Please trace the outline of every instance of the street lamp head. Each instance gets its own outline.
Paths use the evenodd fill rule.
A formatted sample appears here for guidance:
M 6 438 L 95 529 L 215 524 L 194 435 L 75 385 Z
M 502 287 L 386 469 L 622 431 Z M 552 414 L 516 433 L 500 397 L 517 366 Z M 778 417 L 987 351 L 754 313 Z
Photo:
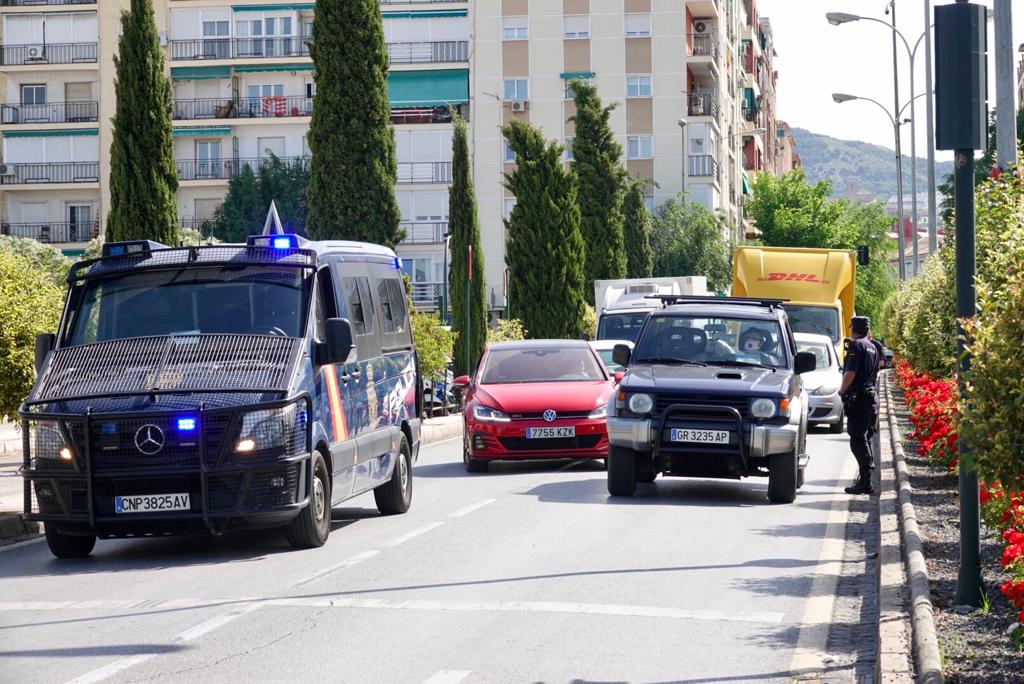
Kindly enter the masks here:
M 830 12 L 826 14 L 827 21 L 832 25 L 835 26 L 859 20 L 861 17 L 857 15 L 840 12 Z
M 833 93 L 832 98 L 835 103 L 842 103 L 858 99 L 857 96 L 841 93 Z
M 685 128 L 687 124 L 687 120 L 684 118 L 680 118 L 677 123 L 681 128 Z

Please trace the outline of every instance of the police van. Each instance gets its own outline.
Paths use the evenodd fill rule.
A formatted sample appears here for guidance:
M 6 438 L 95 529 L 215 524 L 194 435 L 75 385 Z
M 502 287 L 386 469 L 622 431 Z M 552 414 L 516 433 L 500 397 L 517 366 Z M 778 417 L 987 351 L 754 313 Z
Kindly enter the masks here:
M 245 244 L 169 248 L 147 240 L 104 244 L 101 258 L 75 263 L 69 274 L 69 292 L 58 332 L 36 339 L 37 382 L 19 411 L 23 424 L 25 513 L 28 519 L 43 522 L 51 553 L 62 558 L 89 555 L 98 538 L 221 532 L 231 527 L 282 527 L 294 548 L 322 546 L 330 533 L 331 505 L 372 490 L 381 514 L 401 514 L 410 507 L 413 465 L 419 452 L 422 394 L 399 260 L 391 249 L 371 244 L 337 241 L 313 242 L 288 233 L 250 236 Z

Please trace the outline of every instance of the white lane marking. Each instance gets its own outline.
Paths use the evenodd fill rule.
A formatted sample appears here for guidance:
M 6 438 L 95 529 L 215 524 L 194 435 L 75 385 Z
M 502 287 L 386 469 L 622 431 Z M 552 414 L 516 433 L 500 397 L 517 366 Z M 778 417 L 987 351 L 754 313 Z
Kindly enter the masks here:
M 462 681 L 470 675 L 472 671 L 448 670 L 443 670 L 436 673 L 426 680 L 423 684 L 457 684 Z
M 338 570 L 356 565 L 361 562 L 377 556 L 380 552 L 376 550 L 368 550 L 355 555 L 347 559 L 336 564 L 323 569 L 309 576 L 299 580 L 289 585 L 289 588 L 294 588 L 314 581 L 322 578 Z
M 228 624 L 238 618 L 261 607 L 259 602 L 241 605 L 226 613 L 215 617 L 180 633 L 172 639 L 172 643 L 180 644 L 187 643 Z M 94 684 L 105 680 L 119 673 L 156 657 L 155 653 L 140 654 L 119 659 L 86 673 L 79 677 L 72 680 L 67 684 Z
M 462 517 L 482 508 L 496 501 L 496 499 L 491 498 L 478 502 L 457 510 L 449 515 L 449 517 L 454 518 Z
M 28 545 L 40 543 L 46 539 L 41 535 L 29 539 L 1 546 L 0 547 L 0 553 L 17 549 Z
M 443 522 L 437 521 L 423 526 L 398 537 L 390 542 L 388 546 L 396 546 L 428 532 L 445 524 Z
M 845 530 L 849 517 L 849 499 L 842 490 L 844 483 L 853 477 L 856 462 L 847 457 L 839 477 L 839 482 L 831 491 L 834 497 L 827 519 L 825 532 L 818 563 L 813 572 L 814 577 L 799 625 L 798 641 L 789 665 L 790 674 L 822 670 L 824 666 L 823 659 L 827 649 L 828 632 L 831 621 L 837 583 L 842 570 L 842 561 L 845 542 Z

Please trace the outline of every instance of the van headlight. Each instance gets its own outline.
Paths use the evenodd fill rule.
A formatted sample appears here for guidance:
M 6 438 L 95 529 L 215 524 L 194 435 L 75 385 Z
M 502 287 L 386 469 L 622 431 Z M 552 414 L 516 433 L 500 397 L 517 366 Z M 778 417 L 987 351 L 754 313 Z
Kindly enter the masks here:
M 66 461 L 73 461 L 75 450 L 58 422 L 41 420 L 30 423 L 30 454 L 33 458 Z
M 255 411 L 244 415 L 235 446 L 235 451 L 243 453 L 291 446 L 295 449 L 295 443 L 304 439 L 307 416 L 305 406 L 300 409 L 296 402 L 281 408 Z
M 627 404 L 628 410 L 632 413 L 641 415 L 650 413 L 654 406 L 654 401 L 652 395 L 641 393 L 631 394 L 628 399 Z
M 775 416 L 777 412 L 777 407 L 775 401 L 767 398 L 757 398 L 751 404 L 751 414 L 758 419 L 769 419 Z

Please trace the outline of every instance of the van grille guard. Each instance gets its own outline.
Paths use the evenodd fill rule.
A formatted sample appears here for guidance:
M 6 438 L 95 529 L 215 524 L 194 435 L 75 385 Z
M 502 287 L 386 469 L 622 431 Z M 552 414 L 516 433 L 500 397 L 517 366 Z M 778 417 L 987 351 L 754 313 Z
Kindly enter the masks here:
M 165 270 L 190 267 L 259 266 L 296 268 L 315 270 L 317 261 L 317 252 L 307 249 L 278 249 L 263 247 L 213 245 L 160 249 L 144 252 L 110 256 L 79 262 L 73 265 L 68 274 L 68 282 L 72 284 L 91 277 L 104 277 L 115 274 L 145 270 Z
M 51 353 L 46 368 L 25 403 L 26 407 L 60 400 L 192 392 L 286 392 L 289 373 L 297 362 L 303 340 L 285 337 L 211 334 L 133 338 L 60 348 Z
M 97 513 L 95 496 L 96 482 L 124 481 L 132 478 L 183 477 L 199 475 L 202 512 L 164 512 L 161 520 L 185 520 L 201 518 L 203 524 L 212 533 L 218 532 L 212 518 L 228 518 L 243 515 L 245 489 L 258 483 L 259 473 L 275 466 L 295 466 L 308 460 L 312 449 L 313 414 L 311 397 L 308 393 L 282 400 L 231 408 L 206 409 L 202 404 L 192 415 L 196 416 L 195 462 L 186 468 L 177 463 L 158 468 L 96 472 L 95 463 L 94 427 L 101 423 L 170 421 L 182 416 L 182 412 L 135 412 L 100 414 L 88 410 L 85 414 L 43 413 L 22 414 L 23 452 L 24 510 L 29 519 L 44 522 L 57 522 L 87 525 L 95 534 L 98 524 L 115 520 Z M 265 457 L 226 458 L 231 440 L 241 428 L 243 416 L 251 412 L 281 409 L 297 403 L 305 418 L 301 438 L 286 442 L 270 461 Z M 33 444 L 30 425 L 41 422 L 55 422 L 59 432 L 41 441 L 48 447 L 59 447 L 56 441 L 73 446 L 71 460 L 43 458 L 33 450 L 39 448 L 40 440 Z M 210 499 L 220 493 L 211 491 L 211 479 L 236 474 L 241 488 L 227 506 L 214 510 Z M 303 495 L 288 507 L 299 508 L 307 504 L 312 485 L 312 469 L 307 467 L 304 473 Z M 40 506 L 39 487 L 48 487 L 52 499 L 47 512 Z M 214 444 L 209 437 L 209 432 L 221 437 L 220 444 Z
M 655 422 L 656 436 L 653 448 L 653 457 L 657 460 L 663 447 L 664 433 L 667 428 L 670 419 L 696 420 L 705 419 L 717 420 L 727 424 L 731 423 L 730 428 L 735 430 L 737 441 L 737 448 L 744 470 L 750 472 L 750 461 L 744 427 L 743 419 L 740 414 L 735 408 L 728 406 L 710 406 L 706 405 L 677 403 L 667 406 Z

